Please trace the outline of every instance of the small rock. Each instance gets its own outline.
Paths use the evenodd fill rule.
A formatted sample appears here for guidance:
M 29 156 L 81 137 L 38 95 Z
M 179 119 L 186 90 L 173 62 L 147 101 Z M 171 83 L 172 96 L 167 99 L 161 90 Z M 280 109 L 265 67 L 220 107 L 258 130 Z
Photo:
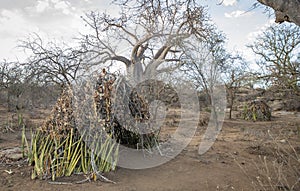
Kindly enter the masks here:
M 11 174 L 13 174 L 13 170 L 12 172 L 10 168 L 9 170 L 3 170 L 10 175 Z
M 23 154 L 21 153 L 13 153 L 5 156 L 7 157 L 6 158 L 13 160 L 19 160 L 23 158 Z
M 8 159 L 15 160 L 19 160 L 23 157 L 22 152 L 22 150 L 18 147 L 13 148 L 7 149 L 0 151 L 0 156 L 1 158 L 4 157 Z
M 286 141 L 287 140 L 283 139 L 278 142 L 282 143 L 286 143 Z

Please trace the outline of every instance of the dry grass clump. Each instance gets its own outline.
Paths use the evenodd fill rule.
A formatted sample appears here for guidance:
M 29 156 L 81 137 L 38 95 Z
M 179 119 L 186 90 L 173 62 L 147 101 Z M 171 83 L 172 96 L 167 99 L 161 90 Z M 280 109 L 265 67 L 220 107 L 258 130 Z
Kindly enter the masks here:
M 273 140 L 269 144 L 269 150 L 267 155 L 259 155 L 257 161 L 253 161 L 254 167 L 255 165 L 256 175 L 251 174 L 242 166 L 235 160 L 236 162 L 251 182 L 253 190 L 262 191 L 295 191 L 300 190 L 300 148 L 298 145 L 290 143 L 287 139 L 277 138 L 273 137 L 269 131 L 269 137 Z

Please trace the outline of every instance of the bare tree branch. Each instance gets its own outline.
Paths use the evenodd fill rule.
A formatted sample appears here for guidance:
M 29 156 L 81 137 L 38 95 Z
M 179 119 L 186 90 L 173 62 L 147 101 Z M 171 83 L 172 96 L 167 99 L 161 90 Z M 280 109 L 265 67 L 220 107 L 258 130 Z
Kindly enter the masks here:
M 258 0 L 258 2 L 259 2 L 274 9 L 276 18 L 276 21 L 274 22 L 281 23 L 285 21 L 290 22 L 292 22 L 300 26 L 300 17 L 299 13 L 300 7 L 300 1 L 298 0 Z

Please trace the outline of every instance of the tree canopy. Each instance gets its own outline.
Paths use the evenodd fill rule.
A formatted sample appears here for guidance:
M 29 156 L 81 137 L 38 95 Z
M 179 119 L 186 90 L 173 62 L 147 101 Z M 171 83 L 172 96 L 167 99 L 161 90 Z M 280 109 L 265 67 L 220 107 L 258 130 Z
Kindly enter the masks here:
M 205 9 L 195 1 L 170 0 L 164 1 L 155 0 L 151 1 L 143 0 L 139 0 L 135 1 L 131 0 L 121 0 L 113 2 L 120 7 L 120 14 L 115 17 L 106 13 L 91 12 L 87 14 L 83 18 L 86 23 L 94 32 L 83 36 L 82 41 L 87 51 L 94 62 L 103 63 L 111 62 L 125 64 L 128 76 L 135 81 L 139 81 L 146 77 L 150 77 L 154 73 L 158 73 L 171 70 L 178 67 L 182 64 L 181 59 L 184 54 L 183 41 L 193 36 L 200 40 L 207 37 L 209 33 L 209 28 L 207 15 Z
M 258 36 L 254 43 L 249 46 L 253 52 L 259 56 L 257 62 L 261 68 L 263 73 L 263 77 L 273 84 L 281 87 L 294 89 L 298 87 L 297 85 L 299 81 L 300 69 L 300 56 L 299 52 L 300 44 L 300 27 L 293 24 L 286 24 L 282 25 L 271 25 L 268 29 Z

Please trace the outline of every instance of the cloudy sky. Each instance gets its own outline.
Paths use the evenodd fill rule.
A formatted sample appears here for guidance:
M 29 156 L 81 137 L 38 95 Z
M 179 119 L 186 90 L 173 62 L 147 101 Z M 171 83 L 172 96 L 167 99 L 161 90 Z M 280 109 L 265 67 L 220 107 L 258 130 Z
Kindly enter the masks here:
M 23 0 L 0 0 L 0 60 L 6 59 L 11 60 L 17 59 L 22 60 L 26 57 L 23 52 L 16 48 L 19 39 L 23 39 L 33 32 L 37 33 L 43 38 L 62 40 L 69 43 L 74 42 L 73 38 L 78 36 L 79 32 L 83 32 L 87 30 L 80 16 L 84 15 L 84 13 L 93 10 L 98 10 L 110 12 L 115 9 L 110 4 L 111 0 Z M 253 0 L 223 0 L 222 5 L 217 4 L 222 0 L 201 0 L 203 4 L 208 6 L 208 10 L 213 20 L 217 25 L 219 29 L 225 33 L 228 39 L 227 47 L 231 50 L 237 50 L 243 52 L 247 59 L 253 60 L 253 56 L 245 46 L 251 42 L 255 36 L 275 20 L 263 13 L 263 8 L 259 8 L 251 10 L 252 5 L 257 1 Z

